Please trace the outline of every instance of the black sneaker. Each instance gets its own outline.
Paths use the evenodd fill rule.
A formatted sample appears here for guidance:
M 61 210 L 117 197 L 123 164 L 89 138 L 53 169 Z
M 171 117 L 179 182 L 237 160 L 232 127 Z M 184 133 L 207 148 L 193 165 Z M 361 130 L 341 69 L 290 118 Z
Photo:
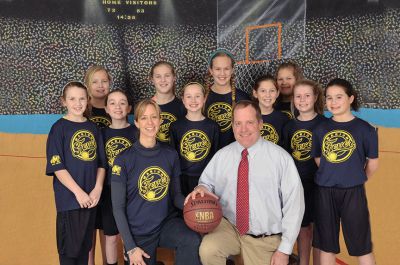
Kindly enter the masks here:
M 235 265 L 235 262 L 233 260 L 229 259 L 227 259 L 226 264 L 227 265 Z
M 288 265 L 295 265 L 299 264 L 299 257 L 294 254 L 291 254 L 289 257 L 289 261 Z

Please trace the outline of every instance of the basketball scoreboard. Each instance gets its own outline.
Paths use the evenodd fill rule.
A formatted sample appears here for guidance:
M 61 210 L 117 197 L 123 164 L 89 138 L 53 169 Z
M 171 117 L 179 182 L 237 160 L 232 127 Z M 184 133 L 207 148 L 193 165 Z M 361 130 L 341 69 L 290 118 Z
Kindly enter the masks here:
M 159 1 L 149 1 L 145 0 L 145 1 L 141 0 L 137 1 L 129 0 L 121 1 L 123 0 L 103 0 L 102 3 L 104 10 L 108 15 L 117 20 L 140 20 L 142 16 L 145 16 L 155 12 L 159 5 Z

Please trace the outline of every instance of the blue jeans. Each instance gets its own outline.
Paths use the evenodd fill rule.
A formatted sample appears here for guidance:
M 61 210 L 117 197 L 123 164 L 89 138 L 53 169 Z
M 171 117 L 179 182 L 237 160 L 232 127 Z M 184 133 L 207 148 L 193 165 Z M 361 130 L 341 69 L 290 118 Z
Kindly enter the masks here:
M 140 236 L 134 236 L 136 244 L 148 254 L 151 255 L 149 259 L 144 258 L 144 260 L 147 265 L 155 265 L 157 260 L 156 253 L 157 247 L 170 248 L 175 250 L 175 265 L 201 265 L 199 254 L 199 248 L 201 241 L 201 236 L 187 227 L 182 218 L 178 217 L 169 217 L 164 222 L 159 232 L 150 235 Z

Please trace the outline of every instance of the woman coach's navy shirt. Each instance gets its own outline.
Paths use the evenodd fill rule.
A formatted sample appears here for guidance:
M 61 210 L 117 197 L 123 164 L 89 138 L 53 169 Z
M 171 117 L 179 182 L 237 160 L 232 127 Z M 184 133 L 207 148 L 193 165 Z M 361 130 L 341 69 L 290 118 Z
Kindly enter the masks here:
M 111 184 L 113 211 L 116 222 L 127 249 L 131 249 L 136 246 L 132 235 L 138 236 L 151 234 L 159 231 L 163 221 L 167 216 L 175 210 L 172 204 L 181 209 L 183 208 L 184 197 L 181 192 L 180 185 L 180 168 L 178 155 L 174 149 L 168 145 L 157 142 L 154 148 L 145 148 L 137 140 L 133 145 L 115 158 L 112 170 Z

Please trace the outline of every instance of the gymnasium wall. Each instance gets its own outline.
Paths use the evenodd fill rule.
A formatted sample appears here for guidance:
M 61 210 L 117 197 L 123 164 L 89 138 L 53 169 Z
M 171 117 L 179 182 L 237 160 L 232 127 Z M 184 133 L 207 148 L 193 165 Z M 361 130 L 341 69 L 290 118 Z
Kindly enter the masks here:
M 55 239 L 55 209 L 51 178 L 45 176 L 45 141 L 51 125 L 63 113 L 58 100 L 63 85 L 69 80 L 82 80 L 86 68 L 93 64 L 101 64 L 110 69 L 113 79 L 113 87 L 127 89 L 133 102 L 152 95 L 153 91 L 148 79 L 149 67 L 159 59 L 172 61 L 177 68 L 178 90 L 189 80 L 203 81 L 207 66 L 207 55 L 217 47 L 225 47 L 237 53 L 236 81 L 239 88 L 249 91 L 256 76 L 266 72 L 273 72 L 277 64 L 286 60 L 294 60 L 302 66 L 306 77 L 319 81 L 323 85 L 336 76 L 346 78 L 354 83 L 361 99 L 362 109 L 357 115 L 379 127 L 380 169 L 367 184 L 375 254 L 379 264 L 396 265 L 395 254 L 400 243 L 400 230 L 397 225 L 400 215 L 400 206 L 397 189 L 400 184 L 398 176 L 400 169 L 400 35 L 400 9 L 397 3 L 386 1 L 299 1 L 295 9 L 282 0 L 280 6 L 267 6 L 274 1 L 264 1 L 265 13 L 249 13 L 241 20 L 240 6 L 231 5 L 230 0 L 216 2 L 198 1 L 160 1 L 155 5 L 135 6 L 135 20 L 128 19 L 132 5 L 113 5 L 108 1 L 86 1 L 68 0 L 60 2 L 53 0 L 37 0 L 34 7 L 21 0 L 0 1 L 0 169 L 2 167 L 0 193 L 0 236 L 0 264 L 10 265 L 31 264 L 48 265 L 58 263 Z M 337 264 L 356 264 L 355 260 L 348 256 L 342 243 L 342 252 Z M 217 5 L 230 14 L 237 19 L 223 20 L 223 14 L 216 14 Z M 246 28 L 252 30 L 248 32 L 249 41 L 246 46 Z

